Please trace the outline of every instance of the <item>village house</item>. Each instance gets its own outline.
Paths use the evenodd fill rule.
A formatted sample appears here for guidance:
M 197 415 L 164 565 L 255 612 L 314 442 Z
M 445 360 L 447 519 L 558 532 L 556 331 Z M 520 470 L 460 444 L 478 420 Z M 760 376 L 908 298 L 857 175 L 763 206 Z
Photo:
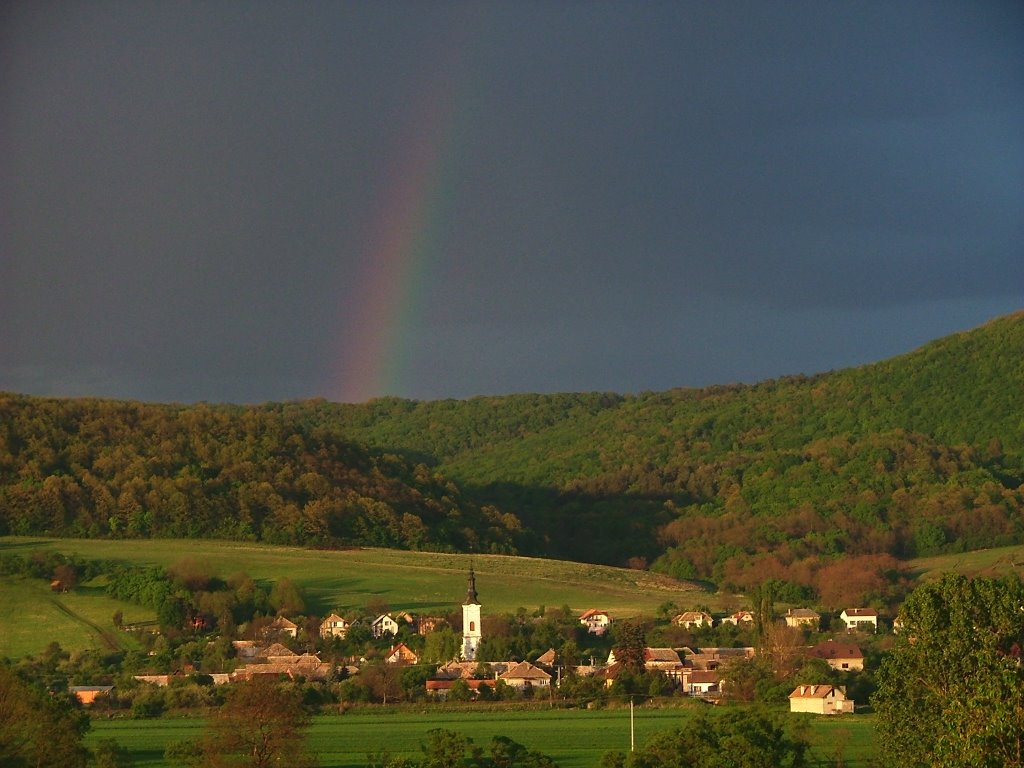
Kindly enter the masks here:
M 384 658 L 384 662 L 388 664 L 407 665 L 413 665 L 418 664 L 419 660 L 418 655 L 402 642 L 396 646 L 392 647 Z
M 297 637 L 298 627 L 295 623 L 282 616 L 278 616 L 273 622 L 263 629 L 263 637 L 272 637 L 276 635 L 289 637 L 293 638 Z
M 727 623 L 735 626 L 752 627 L 755 623 L 755 619 L 752 611 L 742 610 L 725 617 L 720 622 L 724 624 Z
M 821 685 L 800 685 L 789 695 L 790 711 L 826 715 L 853 713 L 854 709 L 854 701 L 846 697 L 845 689 L 841 686 Z
M 785 618 L 785 622 L 788 627 L 809 627 L 815 630 L 819 628 L 821 618 L 819 614 L 811 609 L 804 608 L 788 609 Z
M 721 691 L 721 675 L 714 671 L 705 671 L 695 670 L 682 673 L 681 685 L 683 692 L 691 696 L 707 696 Z
M 586 626 L 588 633 L 600 636 L 604 635 L 612 622 L 610 615 L 604 611 L 596 609 L 589 609 L 580 616 L 580 623 Z
M 372 636 L 376 639 L 382 638 L 385 634 L 389 634 L 393 637 L 397 636 L 399 628 L 398 624 L 392 616 L 388 614 L 384 614 L 377 617 L 371 624 L 371 630 Z
M 689 611 L 676 615 L 672 620 L 673 625 L 690 629 L 709 627 L 713 626 L 713 619 L 708 613 L 700 611 Z
M 611 688 L 618 677 L 625 671 L 625 667 L 619 662 L 615 662 L 606 666 L 595 669 L 592 674 L 593 679 L 601 683 L 607 688 Z
M 336 613 L 332 613 L 322 621 L 319 627 L 319 633 L 322 638 L 327 639 L 332 637 L 345 638 L 350 627 L 350 623 Z
M 878 614 L 874 609 L 866 608 L 846 608 L 839 616 L 845 624 L 848 631 L 868 631 L 873 632 L 877 631 Z
M 557 658 L 556 651 L 552 648 L 548 648 L 550 649 L 536 659 L 536 663 L 542 667 L 547 668 L 551 668 L 555 666 Z
M 551 679 L 551 675 L 538 667 L 527 662 L 521 662 L 513 665 L 497 677 L 507 685 L 521 691 L 527 688 L 549 688 Z
M 815 658 L 823 659 L 834 669 L 841 671 L 862 671 L 864 667 L 864 658 L 862 653 L 856 645 L 851 643 L 839 643 L 831 639 L 811 648 L 808 655 Z
M 69 691 L 82 705 L 92 705 L 98 697 L 109 696 L 113 689 L 111 685 L 102 686 L 92 685 L 85 685 L 81 686 L 70 686 Z

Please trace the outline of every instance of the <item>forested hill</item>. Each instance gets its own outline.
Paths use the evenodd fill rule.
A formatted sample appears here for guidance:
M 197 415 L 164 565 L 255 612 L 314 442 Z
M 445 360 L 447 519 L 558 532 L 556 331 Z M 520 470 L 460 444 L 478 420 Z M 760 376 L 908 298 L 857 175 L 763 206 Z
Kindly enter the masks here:
M 435 458 L 441 470 L 480 497 L 518 515 L 545 540 L 540 546 L 550 554 L 620 563 L 639 556 L 679 576 L 700 576 L 744 587 L 767 575 L 820 586 L 827 580 L 854 579 L 889 562 L 881 554 L 901 557 L 1022 541 L 1024 465 L 1024 312 L 936 341 L 906 355 L 876 364 L 810 377 L 794 377 L 747 386 L 726 386 L 624 396 L 605 394 L 506 397 L 417 403 L 391 399 L 342 408 L 347 433 L 373 444 Z
M 644 564 L 680 577 L 696 576 L 743 588 L 770 576 L 813 587 L 824 597 L 859 583 L 863 595 L 884 588 L 884 573 L 901 557 L 1024 541 L 1024 314 L 1018 313 L 882 363 L 810 377 L 794 377 L 760 383 L 623 396 L 615 394 L 529 395 L 423 402 L 387 398 L 356 406 L 321 401 L 257 406 L 172 406 L 0 396 L 0 525 L 11 531 L 129 535 L 215 535 L 320 544 L 379 543 L 399 546 L 510 550 L 590 561 Z
M 211 537 L 330 547 L 358 545 L 461 551 L 514 552 L 520 522 L 513 516 L 468 502 L 453 484 L 421 464 L 351 443 L 342 433 L 335 407 L 322 404 L 279 404 L 256 407 L 160 405 L 87 399 L 63 400 L 0 394 L 0 532 L 95 537 Z

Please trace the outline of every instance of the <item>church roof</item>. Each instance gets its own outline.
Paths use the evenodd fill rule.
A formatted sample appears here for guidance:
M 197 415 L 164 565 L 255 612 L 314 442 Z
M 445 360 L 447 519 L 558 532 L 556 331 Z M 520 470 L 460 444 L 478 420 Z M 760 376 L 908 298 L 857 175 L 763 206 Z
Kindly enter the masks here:
M 479 605 L 479 598 L 476 590 L 474 569 L 471 565 L 469 570 L 467 596 L 464 605 Z

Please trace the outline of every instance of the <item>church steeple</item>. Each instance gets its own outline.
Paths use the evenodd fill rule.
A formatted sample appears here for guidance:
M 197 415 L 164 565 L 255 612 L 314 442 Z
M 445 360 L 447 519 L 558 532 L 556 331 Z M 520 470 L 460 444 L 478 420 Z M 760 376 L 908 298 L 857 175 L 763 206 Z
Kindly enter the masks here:
M 479 601 L 475 583 L 475 572 L 471 563 L 469 570 L 467 596 L 464 605 L 479 605 Z
M 476 589 L 474 570 L 471 563 L 468 578 L 467 597 L 462 607 L 463 619 L 463 642 L 461 654 L 462 658 L 468 661 L 476 660 L 477 649 L 482 639 L 481 614 L 481 607 Z

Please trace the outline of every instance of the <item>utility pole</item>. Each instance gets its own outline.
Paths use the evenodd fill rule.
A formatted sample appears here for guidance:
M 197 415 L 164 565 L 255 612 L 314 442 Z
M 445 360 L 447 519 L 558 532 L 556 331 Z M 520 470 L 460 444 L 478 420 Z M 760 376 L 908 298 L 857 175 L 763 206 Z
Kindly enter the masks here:
M 635 744 L 634 722 L 633 705 L 633 697 L 634 696 L 630 695 L 630 731 L 631 753 L 634 752 Z

